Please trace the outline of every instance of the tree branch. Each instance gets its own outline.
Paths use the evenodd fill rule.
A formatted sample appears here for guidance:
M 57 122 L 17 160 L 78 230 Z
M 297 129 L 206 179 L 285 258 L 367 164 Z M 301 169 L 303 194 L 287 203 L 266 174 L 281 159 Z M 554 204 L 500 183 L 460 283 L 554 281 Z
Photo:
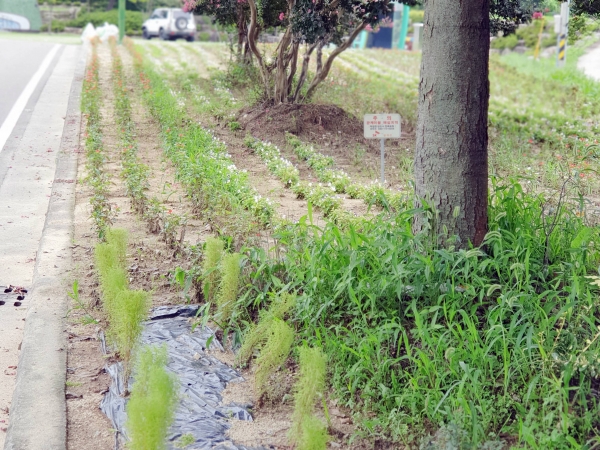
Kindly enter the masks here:
M 293 98 L 293 102 L 297 102 L 303 85 L 305 81 L 308 70 L 309 65 L 310 57 L 312 53 L 318 44 L 318 41 L 311 45 L 312 46 L 307 46 L 307 49 L 303 57 L 303 64 L 301 74 L 296 87 Z
M 327 59 L 323 66 L 322 70 L 318 72 L 313 79 L 307 91 L 307 93 L 304 99 L 310 98 L 314 92 L 316 88 L 327 76 L 331 68 L 333 62 L 335 58 L 349 47 L 361 31 L 366 27 L 366 23 L 363 22 L 356 28 L 345 42 L 334 50 Z
M 264 85 L 265 85 L 265 92 L 268 92 L 268 74 L 265 67 L 264 61 L 261 54 L 256 45 L 258 34 L 258 28 L 257 9 L 256 5 L 255 0 L 247 0 L 250 8 L 250 24 L 248 28 L 248 44 L 251 51 L 256 58 L 260 67 Z

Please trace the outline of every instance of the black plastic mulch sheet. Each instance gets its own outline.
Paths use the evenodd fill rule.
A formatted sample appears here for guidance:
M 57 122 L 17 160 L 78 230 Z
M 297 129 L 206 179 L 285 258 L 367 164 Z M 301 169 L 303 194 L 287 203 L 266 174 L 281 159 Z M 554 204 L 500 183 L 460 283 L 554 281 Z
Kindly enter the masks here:
M 153 310 L 150 319 L 145 325 L 141 340 L 143 344 L 167 345 L 168 359 L 167 368 L 177 375 L 180 385 L 180 401 L 176 410 L 174 422 L 169 430 L 169 449 L 174 449 L 178 439 L 185 434 L 194 435 L 195 443 L 185 448 L 192 449 L 249 450 L 249 447 L 239 446 L 227 440 L 225 434 L 230 425 L 229 420 L 253 420 L 246 405 L 231 404 L 223 406 L 221 393 L 229 382 L 240 382 L 244 380 L 239 373 L 206 352 L 206 343 L 212 337 L 211 347 L 222 348 L 211 328 L 198 326 L 192 333 L 189 317 L 195 317 L 199 306 L 188 306 L 160 307 Z M 116 448 L 123 444 L 127 435 L 124 425 L 126 421 L 126 413 L 125 408 L 127 399 L 123 397 L 125 390 L 123 379 L 123 366 L 119 362 L 106 368 L 112 379 L 111 385 L 100 405 L 100 409 L 106 414 L 121 437 L 117 437 Z M 129 387 L 134 382 L 130 378 Z

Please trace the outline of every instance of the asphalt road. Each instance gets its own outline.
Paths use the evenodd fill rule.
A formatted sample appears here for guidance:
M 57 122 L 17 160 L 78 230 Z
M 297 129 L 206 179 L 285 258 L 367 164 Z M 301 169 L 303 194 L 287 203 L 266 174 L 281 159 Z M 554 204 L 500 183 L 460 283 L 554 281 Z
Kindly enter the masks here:
M 33 42 L 4 39 L 0 38 L 0 126 L 3 124 L 15 103 L 35 73 L 37 72 L 45 58 L 54 46 L 54 44 L 41 42 Z
M 39 355 L 29 362 L 36 348 L 42 349 L 48 341 L 51 346 L 43 350 L 45 355 L 54 355 L 64 350 L 60 332 L 51 332 L 56 328 L 60 331 L 64 288 L 45 296 L 42 302 L 36 300 L 45 289 L 44 282 L 48 287 L 61 284 L 55 281 L 52 274 L 65 258 L 70 226 L 67 220 L 58 227 L 67 234 L 66 242 L 50 239 L 53 231 L 51 210 L 53 205 L 68 205 L 69 194 L 58 192 L 62 186 L 74 186 L 74 173 L 67 177 L 57 169 L 57 162 L 62 156 L 71 157 L 76 154 L 78 142 L 65 141 L 64 134 L 67 124 L 68 106 L 73 84 L 81 84 L 81 78 L 75 79 L 76 68 L 83 65 L 83 53 L 80 46 L 14 39 L 0 35 L 0 286 L 14 285 L 24 287 L 29 291 L 22 302 L 0 301 L 0 446 L 14 450 L 23 450 L 62 447 L 54 445 L 35 447 L 25 443 L 21 429 L 30 418 L 27 408 L 31 401 L 27 402 L 23 395 L 13 396 L 15 384 L 27 374 L 37 377 L 39 385 L 44 384 L 43 375 L 33 369 L 45 367 L 44 373 L 54 376 L 64 373 L 64 362 L 45 365 Z M 49 394 L 55 391 L 62 395 L 62 403 L 37 394 L 37 401 L 46 409 L 58 406 L 64 410 L 64 380 L 58 388 L 46 388 Z M 47 421 L 60 423 L 52 428 L 64 431 L 64 416 L 59 409 L 58 413 L 50 413 Z M 40 309 L 40 304 L 53 308 L 50 317 Z M 50 443 L 52 431 L 48 431 L 40 438 Z M 50 338 L 41 338 L 34 333 L 43 329 Z M 25 387 L 31 391 L 31 382 L 27 380 L 21 383 Z M 26 339 L 28 335 L 36 335 L 35 339 Z M 58 176 L 62 184 L 54 183 Z M 28 353 L 23 349 L 34 347 Z M 43 324 L 39 325 L 39 318 L 43 318 Z M 63 277 L 67 275 L 63 267 Z

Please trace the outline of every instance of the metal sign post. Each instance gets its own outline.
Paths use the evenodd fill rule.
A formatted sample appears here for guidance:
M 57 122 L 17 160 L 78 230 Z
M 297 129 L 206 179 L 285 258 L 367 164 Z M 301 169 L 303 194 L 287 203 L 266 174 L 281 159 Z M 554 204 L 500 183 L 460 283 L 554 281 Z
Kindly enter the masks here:
M 399 114 L 368 114 L 364 116 L 364 137 L 368 139 L 380 139 L 381 147 L 381 184 L 384 185 L 385 181 L 385 139 L 391 138 L 394 139 L 399 139 L 401 135 L 401 118 Z

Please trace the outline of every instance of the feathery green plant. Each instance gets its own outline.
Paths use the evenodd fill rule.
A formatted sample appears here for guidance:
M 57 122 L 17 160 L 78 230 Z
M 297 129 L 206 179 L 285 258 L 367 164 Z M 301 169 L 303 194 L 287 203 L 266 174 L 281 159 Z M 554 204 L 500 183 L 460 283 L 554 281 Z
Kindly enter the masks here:
M 319 397 L 323 398 L 325 384 L 326 364 L 326 356 L 320 347 L 302 347 L 298 349 L 299 357 L 299 376 L 294 388 L 295 392 L 294 397 L 295 401 L 294 412 L 292 417 L 293 423 L 290 435 L 291 440 L 297 444 L 299 449 L 318 449 L 325 448 L 327 440 L 326 428 L 320 420 L 313 416 L 314 406 Z
M 141 350 L 135 369 L 135 381 L 132 388 L 130 400 L 127 405 L 127 418 L 126 427 L 131 441 L 127 447 L 131 450 L 162 450 L 166 448 L 167 431 L 173 420 L 177 397 L 177 392 L 175 376 L 166 370 L 167 358 L 166 346 L 161 347 L 147 347 Z
M 124 266 L 126 261 L 126 250 L 127 246 L 128 234 L 127 230 L 123 229 L 118 229 L 112 228 L 107 231 L 106 236 L 106 240 L 108 244 L 114 246 L 118 259 L 120 265 Z
M 296 450 L 322 450 L 326 449 L 329 438 L 327 431 L 327 426 L 318 418 L 313 415 L 306 417 L 300 425 L 301 429 L 301 433 L 297 443 Z
M 224 244 L 222 240 L 210 237 L 206 240 L 203 264 L 203 276 L 204 280 L 203 287 L 203 292 L 205 301 L 209 301 L 212 299 L 220 278 L 219 265 L 224 249 Z
M 97 244 L 95 248 L 95 260 L 100 282 L 100 287 L 102 294 L 102 304 L 108 320 L 107 338 L 116 346 L 120 355 L 124 360 L 126 369 L 128 373 L 128 364 L 142 329 L 141 322 L 146 318 L 150 304 L 148 293 L 143 291 L 131 291 L 128 287 L 128 278 L 125 266 L 126 262 L 127 232 L 122 229 L 108 229 L 106 233 L 106 242 Z
M 255 380 L 256 390 L 260 398 L 265 391 L 267 382 L 271 374 L 272 374 L 284 364 L 291 350 L 294 339 L 294 330 L 284 321 L 280 319 L 274 318 L 270 324 L 266 341 L 257 360 L 257 364 L 258 368 L 255 375 Z
M 124 289 L 118 295 L 114 305 L 114 309 L 108 331 L 109 338 L 115 342 L 121 356 L 125 361 L 129 361 L 142 330 L 142 321 L 147 317 L 150 304 L 150 300 L 148 292 L 140 290 L 133 291 L 128 289 Z
M 233 312 L 238 293 L 239 286 L 241 254 L 237 253 L 226 254 L 222 257 L 220 265 L 221 281 L 219 285 L 219 290 L 216 296 L 216 301 L 221 320 L 225 323 L 229 322 Z
M 296 295 L 285 292 L 281 292 L 276 296 L 267 310 L 261 311 L 259 323 L 250 328 L 245 337 L 242 345 L 237 355 L 236 360 L 237 364 L 246 364 L 250 358 L 254 349 L 263 343 L 266 339 L 273 320 L 278 319 L 283 320 L 293 308 L 296 303 Z
M 95 260 L 100 282 L 100 288 L 102 295 L 103 307 L 110 320 L 114 304 L 119 293 L 128 287 L 127 273 L 119 263 L 119 251 L 116 245 L 108 243 L 100 243 L 95 246 Z

